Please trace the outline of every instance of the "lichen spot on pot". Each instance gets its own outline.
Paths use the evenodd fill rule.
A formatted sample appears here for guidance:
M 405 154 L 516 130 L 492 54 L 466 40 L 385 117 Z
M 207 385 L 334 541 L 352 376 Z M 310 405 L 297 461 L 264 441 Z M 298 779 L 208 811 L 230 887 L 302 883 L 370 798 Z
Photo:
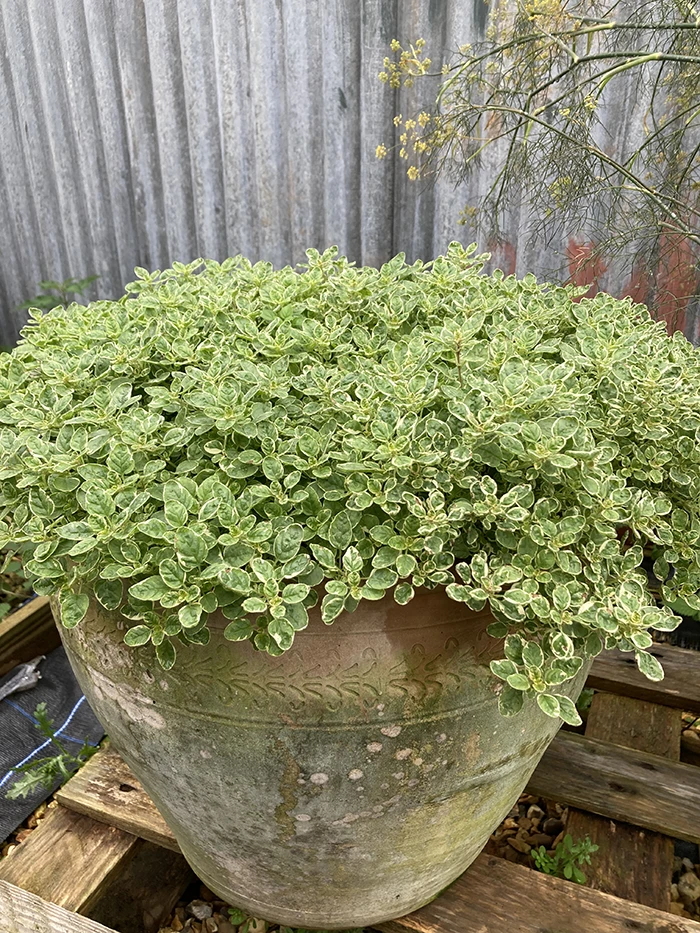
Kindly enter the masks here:
M 401 732 L 401 725 L 391 725 L 384 727 L 380 730 L 383 735 L 390 738 L 394 738 L 398 736 Z
M 131 721 L 158 730 L 166 729 L 166 722 L 162 715 L 153 708 L 153 699 L 140 693 L 133 687 L 111 681 L 104 674 L 97 670 L 93 670 L 91 674 L 95 691 L 107 704 L 112 703 L 118 705 Z

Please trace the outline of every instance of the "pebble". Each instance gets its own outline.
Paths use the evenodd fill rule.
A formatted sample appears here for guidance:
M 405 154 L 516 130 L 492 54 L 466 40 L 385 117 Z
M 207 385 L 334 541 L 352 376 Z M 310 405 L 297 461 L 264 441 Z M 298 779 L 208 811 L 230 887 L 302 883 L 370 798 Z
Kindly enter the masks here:
M 533 804 L 528 808 L 526 816 L 528 820 L 533 821 L 537 821 L 541 820 L 545 817 L 545 813 L 542 809 L 538 804 Z
M 206 933 L 218 933 L 219 927 L 215 919 L 212 917 L 204 921 L 203 931 L 206 931 Z
M 524 854 L 529 854 L 531 849 L 531 845 L 524 841 L 524 839 L 515 837 L 509 837 L 507 841 L 510 846 L 512 846 L 515 850 Z
M 183 930 L 184 926 L 183 922 L 180 919 L 176 914 L 170 923 L 172 929 L 175 933 L 179 933 Z
M 232 924 L 229 920 L 224 918 L 217 914 L 216 917 L 218 925 L 218 933 L 237 933 L 237 927 Z
M 542 833 L 537 833 L 528 837 L 528 840 L 531 845 L 536 847 L 543 846 L 548 849 L 551 847 L 553 840 L 552 836 Z
M 541 827 L 542 831 L 543 832 L 553 837 L 557 836 L 564 829 L 563 822 L 559 819 L 550 817 L 544 821 Z
M 683 907 L 683 905 L 678 902 L 671 902 L 669 907 L 670 913 L 680 916 L 688 918 L 691 916 Z
M 249 923 L 248 929 L 248 933 L 266 933 L 267 929 L 267 925 L 266 921 L 259 919 L 251 919 Z
M 213 911 L 211 904 L 201 900 L 192 900 L 187 906 L 187 910 L 190 915 L 200 921 L 212 917 Z
M 682 901 L 687 905 L 694 903 L 700 896 L 700 879 L 693 871 L 682 874 L 677 884 L 679 894 Z

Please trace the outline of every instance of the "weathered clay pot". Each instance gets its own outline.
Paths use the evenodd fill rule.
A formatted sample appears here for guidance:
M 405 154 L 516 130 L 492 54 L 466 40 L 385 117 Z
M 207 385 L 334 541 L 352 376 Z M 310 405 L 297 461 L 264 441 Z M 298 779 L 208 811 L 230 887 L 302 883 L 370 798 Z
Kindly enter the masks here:
M 499 643 L 486 634 L 489 613 L 474 614 L 439 591 L 421 591 L 409 605 L 400 607 L 390 598 L 363 604 L 326 627 L 316 613 L 306 631 L 297 634 L 293 648 L 279 659 L 255 651 L 249 643 L 228 643 L 221 633 L 225 620 L 216 621 L 208 647 L 179 648 L 175 668 L 166 674 L 157 664 L 151 647 L 134 650 L 123 645 L 124 622 L 93 604 L 85 621 L 62 636 L 78 680 L 113 742 L 153 798 L 198 876 L 217 894 L 254 915 L 294 926 L 333 928 L 365 926 L 404 914 L 428 902 L 467 868 L 513 804 L 559 726 L 529 701 L 520 716 L 504 720 L 496 710 L 500 682 L 489 673 L 488 662 L 501 655 Z M 575 699 L 585 679 L 584 670 L 566 690 Z

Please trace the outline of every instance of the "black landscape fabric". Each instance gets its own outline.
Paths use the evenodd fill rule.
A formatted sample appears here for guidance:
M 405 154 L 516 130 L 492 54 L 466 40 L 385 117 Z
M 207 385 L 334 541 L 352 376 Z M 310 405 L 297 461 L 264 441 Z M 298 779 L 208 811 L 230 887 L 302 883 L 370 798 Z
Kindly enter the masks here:
M 33 713 L 40 703 L 45 702 L 48 714 L 59 737 L 65 746 L 76 752 L 85 740 L 96 745 L 104 735 L 104 730 L 90 708 L 73 674 L 63 648 L 59 647 L 46 656 L 39 666 L 41 678 L 35 686 L 28 690 L 12 694 L 0 702 L 0 841 L 6 839 L 61 782 L 59 778 L 51 790 L 40 787 L 27 797 L 14 800 L 8 799 L 7 794 L 17 777 L 13 770 L 18 764 L 56 753 L 55 749 L 36 727 Z M 8 682 L 16 672 L 17 668 L 0 679 L 0 687 Z

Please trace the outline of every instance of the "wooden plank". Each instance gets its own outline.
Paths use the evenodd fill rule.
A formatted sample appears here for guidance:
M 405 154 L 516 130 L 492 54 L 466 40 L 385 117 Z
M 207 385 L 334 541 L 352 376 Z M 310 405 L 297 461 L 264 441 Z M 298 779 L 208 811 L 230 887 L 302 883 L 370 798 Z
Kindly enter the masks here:
M 138 836 L 178 853 L 179 848 L 171 831 L 149 797 L 122 758 L 107 744 L 94 755 L 57 793 L 57 798 L 63 806 Z
M 125 862 L 120 871 L 114 872 L 102 890 L 99 900 L 91 906 L 88 913 L 92 919 L 122 933 L 156 933 L 169 916 L 185 888 L 197 879 L 181 853 L 167 850 L 151 842 L 139 840 L 132 857 Z
M 608 693 L 625 695 L 658 704 L 700 713 L 700 652 L 663 644 L 655 644 L 650 652 L 661 662 L 665 672 L 664 680 L 657 682 L 650 681 L 641 674 L 632 655 L 616 651 L 605 652 L 595 659 L 586 685 Z
M 155 933 L 194 876 L 182 855 L 141 839 L 137 836 L 58 806 L 0 865 L 0 878 L 68 909 L 89 917 L 121 933 Z
M 610 818 L 693 842 L 700 842 L 700 770 L 694 766 L 671 761 L 659 756 L 570 732 L 560 732 L 545 753 L 527 786 L 527 792 Z
M 521 933 L 643 933 L 700 933 L 700 923 L 615 897 L 590 888 L 545 875 L 496 857 L 482 854 L 465 873 L 434 901 L 406 917 L 375 925 L 383 933 Z
M 97 902 L 110 877 L 133 852 L 138 842 L 137 837 L 79 814 L 58 807 L 42 820 L 37 828 L 8 856 L 0 864 L 0 880 L 19 886 L 44 899 L 75 912 L 88 913 L 91 905 Z
M 60 645 L 60 639 L 47 597 L 37 597 L 21 608 L 5 617 L 0 623 L 0 677 L 19 664 L 26 662 L 40 655 L 47 653 Z
M 673 872 L 674 844 L 668 836 L 640 829 L 627 823 L 611 821 L 600 816 L 571 808 L 566 827 L 574 840 L 587 836 L 599 847 L 585 873 L 590 887 L 662 910 L 670 911 L 670 884 Z M 627 697 L 621 697 L 598 692 L 593 698 L 586 725 L 586 737 L 615 741 L 640 751 L 652 751 L 670 760 L 679 761 L 680 752 L 681 714 L 678 710 Z
M 0 933 L 114 933 L 114 931 L 92 920 L 81 917 L 70 911 L 48 902 L 29 892 L 7 882 L 0 880 Z

